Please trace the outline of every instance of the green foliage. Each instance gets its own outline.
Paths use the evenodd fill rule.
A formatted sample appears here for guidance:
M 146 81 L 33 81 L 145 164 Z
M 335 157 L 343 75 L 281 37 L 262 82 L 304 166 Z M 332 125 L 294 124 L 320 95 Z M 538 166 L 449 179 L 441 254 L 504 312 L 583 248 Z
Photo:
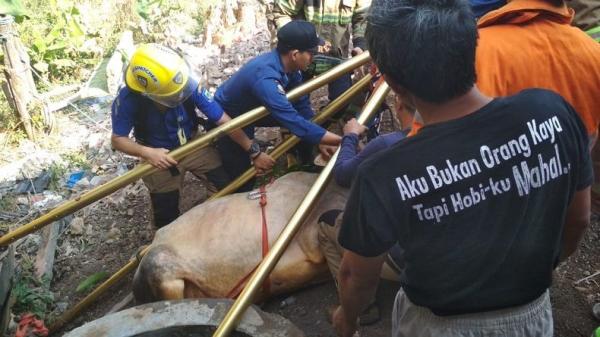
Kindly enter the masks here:
M 78 293 L 83 293 L 87 292 L 93 288 L 96 284 L 103 280 L 107 278 L 109 274 L 105 271 L 101 271 L 93 274 L 88 277 L 83 281 L 80 283 L 76 289 L 77 294 Z
M 15 195 L 7 194 L 0 197 L 0 211 L 13 212 L 18 209 L 17 203 L 17 199 Z M 0 236 L 8 232 L 10 228 L 11 223 L 4 220 L 0 220 Z
M 15 209 L 17 205 L 16 196 L 14 195 L 7 194 L 1 197 L 0 198 L 0 210 L 11 211 Z
M 6 131 L 4 143 L 3 145 L 14 145 L 27 138 L 25 133 L 20 127 L 20 121 L 17 120 L 11 110 L 4 110 L 2 105 L 0 103 L 0 130 Z
M 48 169 L 50 174 L 50 180 L 48 188 L 49 190 L 58 191 L 61 187 L 60 182 L 61 178 L 65 175 L 67 171 L 67 167 L 65 165 L 54 162 L 51 165 Z
M 56 162 L 52 163 L 48 170 L 50 174 L 50 182 L 48 188 L 50 190 L 57 191 L 64 187 L 61 184 L 61 179 L 66 176 L 67 172 L 71 172 L 77 170 L 90 170 L 91 166 L 84 152 L 72 152 L 61 155 L 63 162 L 59 163 Z
M 100 56 L 96 52 L 83 47 L 88 38 L 85 27 L 81 23 L 80 12 L 76 5 L 71 2 L 59 0 L 33 0 L 27 5 L 36 7 L 36 11 L 32 13 L 32 18 L 19 26 L 21 38 L 27 48 L 34 69 L 50 81 L 65 82 L 76 77 L 79 72 L 80 68 L 90 67 L 97 62 Z
M 204 29 L 205 19 L 210 7 L 215 5 L 219 0 L 187 1 L 183 0 L 136 0 L 135 11 L 142 18 L 145 23 L 145 29 L 137 32 L 136 40 L 142 42 L 150 42 L 163 43 L 164 36 L 165 32 L 171 29 L 185 27 L 186 31 L 195 36 L 199 35 Z
M 6 14 L 10 15 L 14 17 L 16 22 L 22 22 L 23 19 L 27 17 L 26 11 L 25 11 L 20 0 L 0 0 L 0 14 Z
M 49 290 L 50 286 L 50 279 L 44 278 L 41 280 L 33 275 L 33 263 L 28 258 L 24 258 L 21 263 L 21 270 L 13 289 L 13 292 L 16 298 L 16 302 L 12 310 L 15 315 L 30 312 L 34 314 L 41 319 L 45 319 L 53 304 L 54 300 L 54 294 Z
M 62 155 L 63 159 L 67 162 L 70 167 L 75 167 L 82 170 L 87 170 L 91 169 L 90 163 L 89 163 L 87 158 L 85 152 L 73 152 Z
M 163 0 L 137 0 L 135 8 L 138 15 L 140 15 L 143 19 L 148 20 L 150 20 L 151 13 L 152 9 L 152 7 L 156 6 L 161 7 L 163 4 Z

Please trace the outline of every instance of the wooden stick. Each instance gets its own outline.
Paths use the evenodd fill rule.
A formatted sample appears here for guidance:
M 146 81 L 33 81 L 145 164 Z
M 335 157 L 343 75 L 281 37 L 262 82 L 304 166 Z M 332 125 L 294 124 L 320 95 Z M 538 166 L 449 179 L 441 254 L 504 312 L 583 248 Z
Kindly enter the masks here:
M 57 240 L 59 235 L 60 225 L 64 221 L 60 220 L 54 222 L 42 231 L 42 240 L 36 257 L 35 264 L 36 276 L 41 279 L 45 277 L 52 279 L 53 273 L 52 271 L 54 262 L 54 258 L 57 246 Z
M 595 277 L 599 275 L 600 275 L 600 271 L 597 272 L 593 274 L 583 278 L 579 280 L 574 282 L 573 284 L 576 285 L 582 282 Z

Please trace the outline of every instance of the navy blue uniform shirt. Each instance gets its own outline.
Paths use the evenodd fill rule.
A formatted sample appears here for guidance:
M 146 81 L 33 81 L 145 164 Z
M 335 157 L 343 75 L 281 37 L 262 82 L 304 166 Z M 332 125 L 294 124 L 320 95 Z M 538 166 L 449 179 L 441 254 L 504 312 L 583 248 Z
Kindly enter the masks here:
M 275 49 L 273 51 L 260 55 L 250 61 L 217 89 L 215 99 L 232 118 L 247 112 L 252 109 L 264 105 L 269 111 L 272 117 L 278 121 L 281 125 L 303 140 L 313 144 L 318 144 L 325 133 L 323 128 L 309 121 L 314 115 L 308 96 L 304 96 L 293 104 L 287 99 L 285 93 L 302 83 L 302 77 L 300 72 L 285 73 L 279 54 Z M 253 139 L 253 125 L 244 128 L 245 133 Z
M 195 113 L 189 113 L 183 103 L 174 108 L 169 108 L 162 113 L 152 100 L 132 91 L 126 87 L 122 87 L 112 105 L 112 134 L 128 137 L 132 129 L 137 142 L 155 148 L 173 149 L 181 145 L 177 133 L 180 127 L 184 132 L 187 140 L 191 139 L 198 126 L 199 120 Z M 212 98 L 210 93 L 200 86 L 188 99 L 213 122 L 219 121 L 223 114 L 223 109 Z

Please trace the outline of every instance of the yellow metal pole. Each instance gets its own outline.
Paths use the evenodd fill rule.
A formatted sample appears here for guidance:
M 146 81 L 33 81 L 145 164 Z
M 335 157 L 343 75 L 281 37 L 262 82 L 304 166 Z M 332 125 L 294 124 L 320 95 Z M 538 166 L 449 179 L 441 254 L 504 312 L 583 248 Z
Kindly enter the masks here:
M 50 332 L 52 333 L 60 329 L 78 315 L 79 313 L 90 305 L 102 294 L 109 288 L 120 280 L 130 272 L 136 268 L 139 263 L 138 259 L 145 255 L 149 249 L 149 245 L 141 251 L 136 258 L 134 258 L 104 282 L 95 289 L 76 305 L 64 313 L 51 324 L 49 328 Z
M 255 293 L 262 285 L 264 281 L 277 263 L 302 223 L 308 215 L 320 194 L 324 189 L 328 181 L 339 152 L 339 148 L 325 167 L 288 223 L 276 241 L 267 255 L 263 260 L 231 308 L 212 337 L 226 337 L 234 330 L 248 306 L 252 304 Z M 379 86 L 365 106 L 361 115 L 358 120 L 363 125 L 375 112 L 387 95 L 390 89 L 388 85 L 384 82 Z
M 0 246 L 5 246 L 24 236 L 45 226 L 94 202 L 139 179 L 155 171 L 154 167 L 149 164 L 141 164 L 127 173 L 91 190 L 76 198 L 65 202 L 46 214 L 0 237 Z M 267 115 L 268 111 L 263 107 L 258 107 L 208 132 L 203 136 L 194 140 L 170 153 L 177 161 L 193 152 L 207 146 L 219 138 L 234 130 L 245 126 Z M 370 60 L 369 53 L 365 52 L 337 66 L 325 73 L 292 90 L 287 94 L 287 98 L 292 101 L 297 99 L 364 64 Z
M 321 124 L 343 107 L 355 96 L 363 90 L 370 82 L 372 78 L 372 75 L 368 74 L 361 79 L 345 92 L 333 101 L 321 112 L 311 120 L 315 123 Z M 232 193 L 255 176 L 257 170 L 253 167 L 250 167 L 249 169 L 221 190 L 211 196 L 208 200 L 212 200 Z M 301 140 L 296 136 L 292 136 L 287 139 L 271 152 L 268 154 L 275 159 L 277 159 L 288 151 Z

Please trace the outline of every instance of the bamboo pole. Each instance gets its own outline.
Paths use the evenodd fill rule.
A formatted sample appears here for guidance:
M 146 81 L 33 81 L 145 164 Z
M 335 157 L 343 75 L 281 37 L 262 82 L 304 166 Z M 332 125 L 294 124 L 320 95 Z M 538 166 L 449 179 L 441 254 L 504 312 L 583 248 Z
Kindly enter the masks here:
M 137 254 L 137 258 L 130 261 L 83 299 L 73 307 L 61 315 L 49 328 L 51 332 L 57 331 L 73 319 L 89 306 L 103 293 L 137 267 L 141 258 L 148 252 L 149 248 L 148 246 Z M 313 119 L 313 122 L 320 124 L 347 104 L 355 96 L 368 85 L 372 77 L 371 75 L 367 75 L 345 92 L 333 101 L 320 113 Z M 285 153 L 299 141 L 298 137 L 292 136 L 270 153 L 276 158 Z M 235 181 L 214 195 L 210 199 L 226 195 L 236 190 Z M 253 176 L 256 172 L 252 167 L 236 180 L 243 184 Z
M 340 109 L 349 103 L 348 101 L 367 86 L 372 79 L 372 75 L 368 74 L 332 102 L 311 121 L 317 124 L 321 124 Z M 232 193 L 251 179 L 256 175 L 256 170 L 253 166 L 225 187 L 211 196 L 208 200 L 212 200 Z M 272 158 L 276 159 L 287 152 L 301 140 L 296 136 L 292 136 L 287 139 L 271 152 L 269 154 Z
M 235 302 L 212 337 L 226 337 L 234 330 L 247 308 L 252 304 L 254 296 L 265 280 L 277 263 L 303 222 L 310 212 L 316 201 L 328 182 L 335 162 L 339 153 L 339 148 L 325 167 L 288 223 L 276 241 L 267 255 L 260 264 Z M 390 89 L 387 83 L 383 82 L 377 89 L 365 106 L 361 115 L 357 121 L 363 125 L 375 112 L 387 95 Z
M 156 171 L 152 165 L 145 163 L 136 167 L 130 171 L 74 199 L 67 201 L 44 215 L 19 228 L 0 237 L 0 246 L 5 246 L 18 239 L 47 225 L 90 204 L 143 177 Z M 177 161 L 191 153 L 209 145 L 218 139 L 234 130 L 250 124 L 268 115 L 268 111 L 263 107 L 258 107 L 233 119 L 229 122 L 219 126 L 185 145 L 169 153 Z M 287 94 L 287 98 L 292 101 L 297 99 L 351 71 L 371 60 L 369 54 L 365 52 L 339 65 L 327 72 L 315 78 L 292 90 Z

